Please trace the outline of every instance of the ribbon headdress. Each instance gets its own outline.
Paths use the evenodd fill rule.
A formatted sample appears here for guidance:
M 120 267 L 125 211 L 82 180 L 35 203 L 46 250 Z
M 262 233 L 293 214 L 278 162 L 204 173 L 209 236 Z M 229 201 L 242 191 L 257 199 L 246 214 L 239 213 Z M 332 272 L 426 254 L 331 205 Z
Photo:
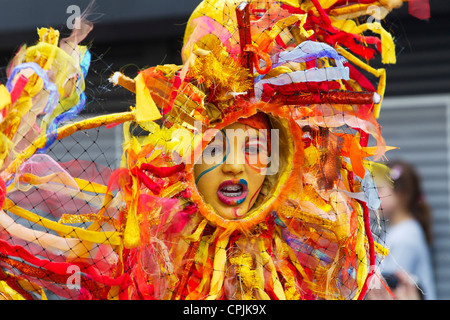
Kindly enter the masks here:
M 377 22 L 361 23 L 363 17 L 369 18 L 371 5 L 379 8 L 377 19 L 382 19 L 389 11 L 401 5 L 403 1 L 280 0 L 239 1 L 233 0 L 208 0 L 200 3 L 191 16 L 186 29 L 182 51 L 183 65 L 163 65 L 144 70 L 133 80 L 117 72 L 112 81 L 137 93 L 136 119 L 145 126 L 146 121 L 159 119 L 160 130 L 184 129 L 192 134 L 190 149 L 182 155 L 186 165 L 186 184 L 193 202 L 207 222 L 217 228 L 213 235 L 215 250 L 212 257 L 215 272 L 208 273 L 206 264 L 196 266 L 203 273 L 203 279 L 211 279 L 209 292 L 194 287 L 177 291 L 176 298 L 217 298 L 224 295 L 225 266 L 234 263 L 226 260 L 222 250 L 230 247 L 231 235 L 237 232 L 243 236 L 237 242 L 246 247 L 244 240 L 256 230 L 267 229 L 274 242 L 259 240 L 258 248 L 250 246 L 258 254 L 236 253 L 238 261 L 249 259 L 249 270 L 268 251 L 275 250 L 274 243 L 281 240 L 284 254 L 267 258 L 277 265 L 289 265 L 300 273 L 296 276 L 287 269 L 274 267 L 273 271 L 281 272 L 287 282 L 279 289 L 276 284 L 280 280 L 272 273 L 272 288 L 248 287 L 240 296 L 257 297 L 299 298 L 302 294 L 326 298 L 363 297 L 375 262 L 375 252 L 386 254 L 385 250 L 373 240 L 368 224 L 369 209 L 378 209 L 379 199 L 371 177 L 369 157 L 380 158 L 386 149 L 377 120 L 386 85 L 386 69 L 375 69 L 367 63 L 379 52 L 383 64 L 396 63 L 393 37 Z M 265 192 L 263 201 L 246 218 L 236 221 L 226 220 L 215 214 L 198 192 L 192 174 L 192 164 L 208 141 L 196 139 L 196 135 L 210 128 L 220 129 L 242 118 L 249 117 L 261 111 L 271 116 L 272 126 L 280 129 L 283 145 L 280 153 L 281 169 Z M 319 244 L 322 240 L 336 247 L 327 254 Z M 241 278 L 257 277 L 264 287 L 264 280 L 237 268 Z M 367 147 L 370 134 L 376 140 L 376 147 Z M 193 278 L 191 269 L 185 268 L 184 280 Z M 209 254 L 194 250 L 190 253 L 197 258 Z M 294 292 L 295 283 L 305 289 Z M 281 238 L 277 238 L 274 228 L 279 230 Z
M 136 105 L 129 112 L 105 115 L 57 127 L 61 122 L 71 120 L 84 106 L 84 83 L 90 56 L 86 48 L 78 45 L 84 31 L 57 46 L 58 34 L 51 30 L 41 30 L 39 45 L 18 52 L 6 87 L 0 87 L 2 117 L 0 161 L 3 166 L 0 182 L 3 210 L 55 232 L 51 234 L 22 227 L 2 211 L 0 222 L 10 238 L 0 241 L 0 294 L 15 298 L 45 297 L 43 287 L 67 298 L 106 299 L 326 299 L 363 298 L 375 267 L 375 254 L 386 255 L 387 251 L 373 238 L 369 223 L 369 210 L 379 208 L 379 198 L 370 174 L 371 160 L 378 160 L 386 149 L 377 120 L 386 82 L 385 69 L 372 67 L 367 63 L 380 51 L 382 63 L 395 63 L 393 37 L 377 22 L 362 23 L 375 6 L 378 20 L 400 4 L 402 0 L 251 0 L 244 2 L 233 0 L 204 0 L 194 11 L 187 25 L 182 52 L 183 65 L 162 65 L 143 70 L 133 80 L 118 72 L 110 80 L 136 93 Z M 255 205 L 243 219 L 227 220 L 218 215 L 197 191 L 192 167 L 214 135 L 212 129 L 219 130 L 237 121 L 246 121 L 258 112 L 266 114 L 279 142 L 277 171 L 266 179 Z M 77 131 L 124 122 L 124 154 L 121 167 L 111 173 L 106 184 L 72 177 L 70 167 L 62 168 L 47 155 L 33 156 L 37 152 L 45 152 L 50 144 Z M 64 212 L 56 222 L 29 211 L 9 199 L 29 191 L 48 190 L 82 203 L 89 212 Z M 74 266 L 80 269 L 80 289 L 69 288 L 67 269 Z M 134 124 L 141 126 L 149 134 L 136 136 L 132 134 Z M 43 203 L 55 215 L 54 204 L 48 196 Z M 41 120 L 39 133 L 35 133 L 33 123 Z M 79 222 L 91 222 L 88 227 L 70 225 Z M 368 146 L 369 135 L 374 138 L 376 146 Z M 74 44 L 75 50 L 67 52 L 69 42 Z M 44 170 L 34 172 L 37 162 Z M 18 152 L 17 158 L 10 155 L 11 149 Z M 18 245 L 25 241 L 30 247 Z

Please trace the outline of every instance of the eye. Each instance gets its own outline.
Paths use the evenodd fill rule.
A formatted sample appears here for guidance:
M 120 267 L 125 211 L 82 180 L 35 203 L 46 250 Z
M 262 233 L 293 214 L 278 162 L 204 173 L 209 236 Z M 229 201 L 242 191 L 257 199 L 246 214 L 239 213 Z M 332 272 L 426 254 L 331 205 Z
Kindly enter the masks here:
M 213 157 L 215 156 L 222 155 L 223 153 L 223 147 L 219 145 L 208 145 L 205 149 L 204 151 L 204 155 Z
M 253 145 L 251 146 L 246 146 L 245 151 L 248 154 L 255 154 L 259 153 L 259 149 L 258 146 L 253 146 Z
M 264 151 L 265 150 L 264 146 L 260 143 L 250 143 L 245 146 L 245 153 L 249 154 L 250 155 L 255 155 L 260 153 Z

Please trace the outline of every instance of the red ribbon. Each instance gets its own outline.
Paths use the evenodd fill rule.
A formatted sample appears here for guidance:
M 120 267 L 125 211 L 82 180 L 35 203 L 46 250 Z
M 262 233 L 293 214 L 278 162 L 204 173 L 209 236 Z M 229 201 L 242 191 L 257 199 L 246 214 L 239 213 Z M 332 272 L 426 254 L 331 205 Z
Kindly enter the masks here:
M 409 9 L 409 14 L 410 14 L 415 17 L 422 20 L 426 20 L 430 18 L 430 9 L 429 0 L 409 0 L 409 5 L 408 3 Z
M 369 287 L 370 281 L 375 272 L 375 254 L 374 241 L 372 235 L 371 229 L 370 228 L 369 211 L 368 207 L 366 203 L 362 201 L 357 201 L 362 205 L 363 211 L 364 227 L 369 246 L 369 271 L 364 283 L 364 284 L 358 297 L 358 300 L 362 300 L 367 292 Z
M 135 168 L 131 169 L 131 173 L 137 177 L 138 177 L 139 181 L 143 183 L 146 187 L 156 195 L 158 195 L 161 191 L 161 186 L 160 186 L 147 176 L 142 170 L 137 167 L 133 167 Z
M 10 94 L 11 96 L 11 103 L 14 104 L 18 98 L 19 98 L 28 82 L 29 82 L 29 79 L 22 74 L 20 74 L 15 84 L 15 85 Z
M 76 265 L 79 266 L 82 271 L 87 276 L 81 280 L 92 281 L 108 286 L 121 286 L 121 298 L 126 298 L 126 292 L 125 288 L 130 284 L 129 276 L 128 274 L 124 274 L 116 278 L 115 279 L 101 274 L 92 266 L 86 263 L 80 262 L 69 263 L 65 262 L 54 262 L 44 259 L 38 258 L 29 252 L 21 246 L 17 245 L 12 246 L 4 240 L 0 240 L 0 254 L 7 256 L 17 257 L 22 259 L 26 262 L 49 272 L 61 280 L 72 275 L 68 273 L 69 267 Z M 93 286 L 98 288 L 98 285 Z
M 6 185 L 3 179 L 0 176 L 0 208 L 2 208 L 5 200 L 7 191 L 6 190 Z
M 171 167 L 158 167 L 148 163 L 144 163 L 140 165 L 140 169 L 143 170 L 147 171 L 153 174 L 158 177 L 163 178 L 168 177 L 176 173 L 181 171 L 185 169 L 185 165 L 186 164 L 182 163 L 178 165 L 175 165 Z

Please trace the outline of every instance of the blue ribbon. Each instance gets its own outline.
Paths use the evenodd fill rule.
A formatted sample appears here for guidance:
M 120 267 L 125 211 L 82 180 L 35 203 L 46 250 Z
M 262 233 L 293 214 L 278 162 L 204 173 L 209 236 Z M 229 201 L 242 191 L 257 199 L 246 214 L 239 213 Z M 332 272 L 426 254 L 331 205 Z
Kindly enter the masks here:
M 49 125 L 47 128 L 47 141 L 45 146 L 37 150 L 37 153 L 45 153 L 57 138 L 57 129 L 60 124 L 65 121 L 68 121 L 76 117 L 85 107 L 87 98 L 85 92 L 81 92 L 79 95 L 79 102 L 73 107 L 57 116 Z M 80 63 L 80 67 L 82 72 L 83 78 L 79 77 L 77 81 L 77 91 L 80 86 L 82 81 L 84 81 L 88 71 L 90 65 L 91 59 L 91 53 L 87 49 Z
M 47 103 L 43 110 L 44 113 L 48 114 L 52 112 L 56 106 L 59 98 L 59 94 L 56 85 L 50 81 L 46 72 L 37 64 L 33 62 L 26 62 L 28 63 L 23 63 L 17 66 L 13 69 L 9 78 L 6 84 L 6 87 L 9 92 L 11 92 L 13 88 L 12 82 L 15 77 L 21 70 L 25 69 L 30 68 L 43 80 L 44 84 L 44 88 L 49 91 L 49 95 Z

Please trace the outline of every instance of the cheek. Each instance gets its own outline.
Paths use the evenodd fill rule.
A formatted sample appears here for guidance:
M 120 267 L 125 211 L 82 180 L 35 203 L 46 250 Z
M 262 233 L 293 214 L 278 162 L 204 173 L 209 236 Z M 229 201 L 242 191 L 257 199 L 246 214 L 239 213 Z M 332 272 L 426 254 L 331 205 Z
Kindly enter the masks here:
M 254 172 L 255 173 L 250 174 L 247 176 L 248 180 L 250 200 L 250 202 L 252 202 L 257 199 L 256 198 L 258 194 L 265 179 L 265 175 Z
M 194 165 L 194 171 L 193 169 L 194 174 L 194 178 L 197 179 L 200 175 L 201 173 L 207 169 L 205 165 L 202 163 L 200 164 L 198 164 Z
M 245 156 L 246 166 L 247 166 L 255 172 L 259 174 L 264 175 L 266 171 L 268 163 L 269 158 L 266 152 L 262 153 L 256 154 L 245 154 Z
M 213 178 L 215 174 L 209 174 L 212 172 L 216 171 L 216 169 L 222 164 L 220 163 L 214 164 L 210 164 L 205 161 L 201 161 L 203 162 L 194 166 L 194 176 L 196 184 L 198 184 L 203 180 L 205 180 L 203 176 L 208 175 L 208 179 Z
M 253 180 L 258 186 L 259 187 L 265 179 L 265 177 L 266 177 L 264 173 L 255 173 L 251 175 L 251 180 Z
M 214 170 L 215 172 L 217 166 L 209 165 L 202 163 L 203 164 L 198 164 L 194 166 L 194 176 L 196 185 L 198 190 L 202 195 L 206 196 L 211 189 L 210 185 L 213 185 L 215 176 L 217 175 L 213 174 L 208 174 L 210 173 L 214 173 Z

